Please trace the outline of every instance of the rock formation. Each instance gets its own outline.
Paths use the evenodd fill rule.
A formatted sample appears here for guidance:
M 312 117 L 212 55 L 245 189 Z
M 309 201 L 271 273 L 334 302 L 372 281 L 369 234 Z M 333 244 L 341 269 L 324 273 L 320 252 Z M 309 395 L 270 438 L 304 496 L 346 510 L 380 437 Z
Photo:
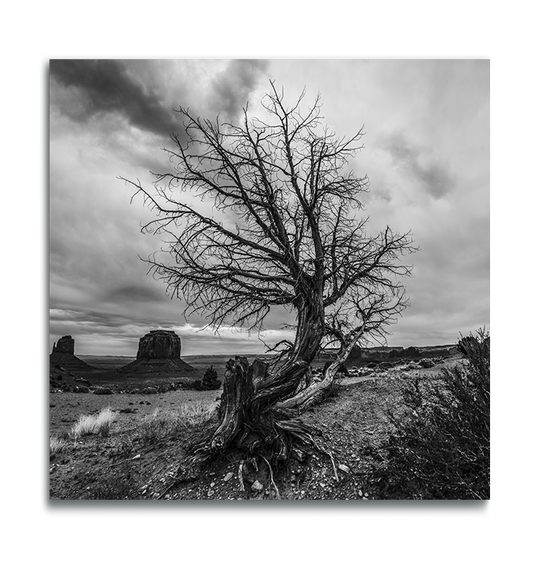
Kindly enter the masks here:
M 67 354 L 74 355 L 74 340 L 70 334 L 59 339 L 57 343 L 54 343 L 52 353 L 63 353 Z
M 184 377 L 196 375 L 197 371 L 181 359 L 181 342 L 179 337 L 174 331 L 160 330 L 153 330 L 140 339 L 138 349 L 137 356 L 135 361 L 119 369 L 121 373 L 129 375 L 145 375 L 169 377 Z
M 172 331 L 162 330 L 154 330 L 140 339 L 136 360 L 167 359 L 180 359 L 181 347 L 181 342 L 179 336 Z
M 73 374 L 85 373 L 96 369 L 92 366 L 91 366 L 74 355 L 74 340 L 70 334 L 59 339 L 57 343 L 54 343 L 52 353 L 50 356 L 50 367 L 60 367 Z

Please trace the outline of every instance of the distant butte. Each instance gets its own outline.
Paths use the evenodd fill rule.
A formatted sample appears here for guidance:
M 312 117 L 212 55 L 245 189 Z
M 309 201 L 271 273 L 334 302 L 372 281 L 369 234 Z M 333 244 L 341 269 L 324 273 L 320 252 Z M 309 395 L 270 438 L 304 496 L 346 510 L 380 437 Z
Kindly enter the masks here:
M 175 332 L 166 330 L 153 330 L 140 339 L 137 355 L 137 359 L 133 362 L 119 369 L 120 372 L 131 374 L 144 374 L 170 376 L 188 376 L 196 374 L 196 370 L 181 359 L 181 341 L 179 337 Z
M 74 340 L 70 334 L 59 339 L 57 343 L 54 343 L 52 352 L 50 356 L 50 365 L 53 367 L 60 367 L 74 374 L 80 374 L 96 370 L 96 369 L 74 355 Z

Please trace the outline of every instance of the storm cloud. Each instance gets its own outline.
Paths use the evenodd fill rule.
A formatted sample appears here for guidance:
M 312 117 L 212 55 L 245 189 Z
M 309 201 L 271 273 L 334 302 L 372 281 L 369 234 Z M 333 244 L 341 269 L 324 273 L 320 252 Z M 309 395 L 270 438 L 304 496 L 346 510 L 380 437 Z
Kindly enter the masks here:
M 259 81 L 268 69 L 268 60 L 231 60 L 225 69 L 219 72 L 213 81 L 213 91 L 210 100 L 211 109 L 217 110 L 223 115 L 229 116 L 232 119 L 236 117 L 247 103 L 249 95 L 256 87 Z
M 74 120 L 82 122 L 98 114 L 117 113 L 124 117 L 132 126 L 158 134 L 167 136 L 171 133 L 181 131 L 182 127 L 172 109 L 164 99 L 160 90 L 143 84 L 130 70 L 131 63 L 118 60 L 52 60 L 50 64 L 50 77 L 64 87 L 72 89 L 74 100 L 70 106 L 63 106 L 63 112 L 69 115 Z
M 182 71 L 173 69 L 170 61 L 157 62 L 146 60 L 51 60 L 50 67 L 51 80 L 71 92 L 61 100 L 61 111 L 75 121 L 84 122 L 99 115 L 114 113 L 124 118 L 131 126 L 162 136 L 176 135 L 181 139 L 184 135 L 183 124 L 175 109 L 180 107 L 191 108 L 194 113 L 203 113 L 211 116 L 220 114 L 223 118 L 232 119 L 240 112 L 268 68 L 268 60 L 243 60 L 229 60 L 224 68 L 214 73 L 206 94 L 200 95 L 201 80 L 190 76 L 187 81 Z
M 172 169 L 162 147 L 170 145 L 168 134 L 182 129 L 173 108 L 186 107 L 199 116 L 240 122 L 241 108 L 249 102 L 252 116 L 261 110 L 259 100 L 270 90 L 269 79 L 284 90 L 287 103 L 295 102 L 305 86 L 308 95 L 305 105 L 321 93 L 324 121 L 336 134 L 351 136 L 365 124 L 364 148 L 349 165 L 357 175 L 369 175 L 371 191 L 364 197 L 369 233 L 378 233 L 388 225 L 396 232 L 411 231 L 419 252 L 404 261 L 414 267 L 414 277 L 405 281 L 412 305 L 390 331 L 389 343 L 396 345 L 450 344 L 459 335 L 490 324 L 489 173 L 489 66 L 487 61 L 341 60 L 284 60 L 53 60 L 50 66 L 50 310 L 50 347 L 61 335 L 72 334 L 79 354 L 135 355 L 139 337 L 154 328 L 170 328 L 182 337 L 184 354 L 231 353 L 236 344 L 243 352 L 263 352 L 265 347 L 257 335 L 225 325 L 216 335 L 199 315 L 183 319 L 184 302 L 167 296 L 164 282 L 154 280 L 144 260 L 161 248 L 161 237 L 140 234 L 140 224 L 149 222 L 151 214 L 138 197 L 131 202 L 133 189 L 117 178 L 122 176 L 151 188 L 154 173 Z M 282 327 L 294 319 L 284 308 L 272 308 L 265 322 L 265 339 L 270 345 L 292 335 Z M 197 204 L 209 214 L 210 205 Z M 186 201 L 197 201 L 191 193 Z
M 382 147 L 391 154 L 396 164 L 413 174 L 421 183 L 424 190 L 437 200 L 449 194 L 453 189 L 456 183 L 456 177 L 446 165 L 435 156 L 436 155 L 431 149 L 418 146 L 408 140 L 404 133 L 397 132 L 384 138 L 382 143 Z

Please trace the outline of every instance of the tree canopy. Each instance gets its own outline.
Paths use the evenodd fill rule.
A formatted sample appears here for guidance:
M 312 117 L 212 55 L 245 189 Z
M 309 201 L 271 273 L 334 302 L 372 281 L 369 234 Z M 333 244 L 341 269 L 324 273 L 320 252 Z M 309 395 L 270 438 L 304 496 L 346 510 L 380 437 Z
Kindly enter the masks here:
M 172 171 L 156 175 L 155 191 L 146 191 L 139 183 L 135 184 L 156 216 L 143 227 L 144 231 L 165 235 L 165 256 L 161 259 L 149 258 L 155 275 L 165 280 L 171 293 L 187 302 L 187 313 L 202 313 L 214 328 L 228 324 L 260 329 L 271 307 L 281 305 L 302 312 L 312 290 L 325 315 L 331 316 L 330 328 L 332 333 L 348 320 L 366 320 L 366 330 L 378 329 L 407 305 L 404 290 L 397 278 L 409 274 L 409 268 L 400 262 L 400 256 L 413 250 L 409 233 L 395 234 L 389 227 L 374 237 L 365 233 L 366 218 L 362 216 L 362 194 L 368 190 L 368 179 L 346 170 L 350 159 L 361 147 L 362 129 L 350 138 L 338 137 L 322 124 L 319 98 L 303 111 L 303 93 L 294 106 L 286 106 L 283 95 L 272 85 L 272 92 L 263 99 L 263 118 L 251 118 L 246 107 L 240 125 L 195 117 L 189 110 L 180 108 L 188 140 L 171 135 L 175 148 L 168 150 Z M 208 213 L 187 201 L 188 195 L 212 201 L 216 210 Z

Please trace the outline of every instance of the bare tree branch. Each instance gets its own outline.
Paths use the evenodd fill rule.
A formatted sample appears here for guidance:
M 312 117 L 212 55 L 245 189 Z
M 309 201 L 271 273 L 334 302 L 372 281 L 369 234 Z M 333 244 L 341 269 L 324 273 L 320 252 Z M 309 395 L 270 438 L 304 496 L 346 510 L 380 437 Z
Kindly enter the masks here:
M 261 117 L 252 117 L 246 105 L 240 125 L 196 117 L 186 108 L 176 110 L 183 120 L 187 141 L 172 135 L 173 148 L 167 150 L 173 169 L 155 176 L 154 190 L 147 190 L 141 183 L 127 180 L 154 215 L 142 228 L 143 232 L 161 235 L 164 244 L 159 255 L 147 258 L 153 275 L 165 281 L 169 294 L 186 301 L 185 315 L 202 313 L 214 329 L 227 324 L 260 330 L 272 307 L 283 307 L 296 315 L 295 340 L 278 355 L 279 361 L 254 386 L 249 405 L 255 412 L 264 412 L 279 402 L 294 397 L 301 380 L 322 344 L 336 342 L 340 358 L 357 342 L 372 337 L 382 337 L 409 303 L 400 280 L 412 272 L 402 261 L 404 256 L 415 251 L 410 233 L 395 233 L 388 228 L 374 236 L 367 233 L 362 198 L 368 190 L 368 177 L 358 177 L 349 169 L 354 156 L 362 147 L 363 128 L 352 137 L 339 137 L 322 124 L 319 96 L 305 109 L 303 92 L 295 105 L 286 105 L 284 93 L 271 82 L 271 92 L 264 97 Z M 232 376 L 245 376 L 246 363 L 237 361 L 232 367 Z M 235 429 L 235 419 L 223 422 Z

